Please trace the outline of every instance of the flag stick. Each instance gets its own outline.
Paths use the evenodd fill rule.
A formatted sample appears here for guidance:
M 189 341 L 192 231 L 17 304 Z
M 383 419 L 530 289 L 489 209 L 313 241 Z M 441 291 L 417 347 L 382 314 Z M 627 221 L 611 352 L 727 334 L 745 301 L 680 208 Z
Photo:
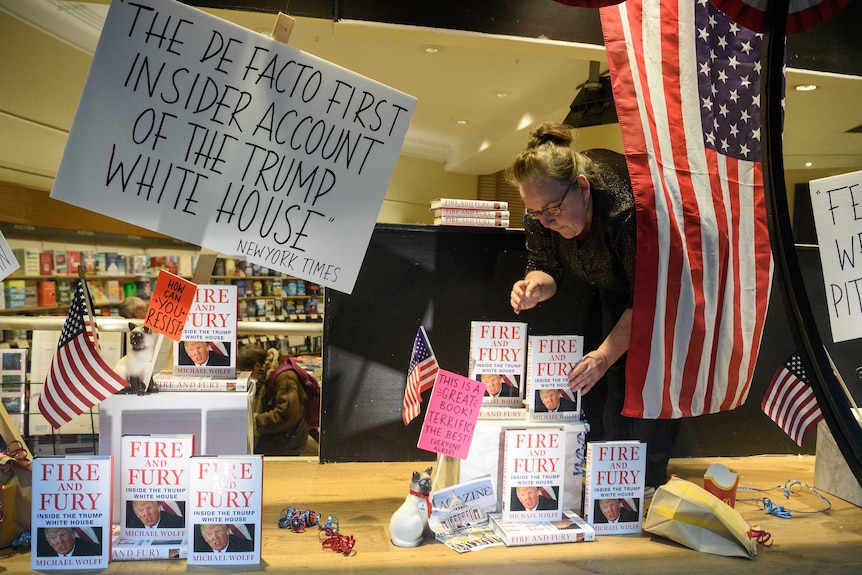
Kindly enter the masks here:
M 92 301 L 90 297 L 89 289 L 86 277 L 86 271 L 82 265 L 78 265 L 78 273 L 79 279 L 82 283 L 84 298 L 91 324 L 94 323 L 93 317 L 94 313 Z M 98 340 L 95 336 L 95 331 L 94 333 L 94 342 L 98 349 Z M 91 329 L 95 329 L 92 326 Z

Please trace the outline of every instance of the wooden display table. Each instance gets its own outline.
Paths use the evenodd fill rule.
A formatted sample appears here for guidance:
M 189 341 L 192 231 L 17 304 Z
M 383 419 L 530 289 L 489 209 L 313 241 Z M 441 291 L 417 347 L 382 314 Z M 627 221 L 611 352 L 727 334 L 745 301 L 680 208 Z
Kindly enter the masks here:
M 261 565 L 208 570 L 208 572 L 278 573 L 299 572 L 329 574 L 337 572 L 471 574 L 483 573 L 508 574 L 590 573 L 639 574 L 753 573 L 758 574 L 820 573 L 840 574 L 862 572 L 862 509 L 829 495 L 833 508 L 829 513 L 799 514 L 788 520 L 765 514 L 751 501 L 757 494 L 743 491 L 738 494 L 737 508 L 750 523 L 772 533 L 774 546 L 760 549 L 755 560 L 721 557 L 698 552 L 646 534 L 600 537 L 594 542 L 509 548 L 499 547 L 461 555 L 434 541 L 417 548 L 396 548 L 389 540 L 388 525 L 391 514 L 401 504 L 407 492 L 408 477 L 413 470 L 427 467 L 427 463 L 342 463 L 326 465 L 288 458 L 270 458 L 265 462 L 264 489 L 263 561 Z M 813 485 L 814 456 L 766 456 L 743 458 L 673 459 L 670 471 L 699 484 L 710 463 L 721 462 L 740 475 L 740 486 L 770 488 L 794 479 Z M 312 509 L 324 515 L 333 514 L 339 518 L 342 533 L 356 537 L 355 555 L 348 557 L 322 549 L 315 529 L 298 534 L 276 527 L 280 512 L 285 505 Z M 112 562 L 107 573 L 178 573 L 201 571 L 180 561 Z M 29 573 L 30 553 L 4 556 L 8 551 L 0 552 L 0 573 Z M 803 499 L 815 510 L 821 502 L 813 496 Z M 779 489 L 767 495 L 777 501 L 782 497 Z

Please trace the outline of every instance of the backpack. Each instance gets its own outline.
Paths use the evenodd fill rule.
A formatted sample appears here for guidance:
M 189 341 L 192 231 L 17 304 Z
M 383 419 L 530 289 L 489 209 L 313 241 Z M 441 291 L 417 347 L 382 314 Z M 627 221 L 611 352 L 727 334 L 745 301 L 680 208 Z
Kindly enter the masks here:
M 308 399 L 305 420 L 313 437 L 320 425 L 320 385 L 316 378 L 299 365 L 295 358 L 288 356 L 283 364 L 276 368 L 272 373 L 268 381 L 269 392 L 272 393 L 278 375 L 287 370 L 293 370 L 305 390 Z

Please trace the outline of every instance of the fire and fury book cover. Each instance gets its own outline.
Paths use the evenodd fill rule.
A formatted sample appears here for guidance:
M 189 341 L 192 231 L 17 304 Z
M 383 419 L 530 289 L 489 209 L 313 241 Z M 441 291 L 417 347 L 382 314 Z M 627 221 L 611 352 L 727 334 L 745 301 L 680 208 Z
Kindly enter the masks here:
M 501 496 L 502 508 L 502 520 L 518 522 L 559 521 L 562 517 L 562 507 L 561 503 L 563 479 L 563 470 L 565 463 L 565 430 L 559 426 L 542 426 L 527 428 L 508 428 L 504 430 L 503 444 L 504 443 Z
M 46 456 L 33 460 L 31 569 L 36 570 L 61 570 L 106 569 L 111 559 L 111 533 L 113 470 L 113 456 Z
M 498 406 L 523 407 L 524 389 L 524 377 L 526 365 L 527 337 L 527 324 L 520 322 L 498 322 L 472 321 L 469 354 L 469 377 L 485 384 L 486 391 L 482 401 L 483 406 Z
M 189 461 L 194 452 L 194 434 L 163 435 L 153 434 L 138 435 L 128 434 L 121 437 L 121 472 L 120 481 L 121 527 L 123 537 L 127 539 L 183 539 L 187 538 L 186 513 L 189 485 Z
M 185 322 L 180 341 L 174 343 L 174 356 L 173 374 L 179 376 L 202 376 L 230 378 L 236 378 L 236 357 L 238 306 L 237 285 L 206 285 L 202 284 L 197 286 L 194 299 Z
M 190 550 L 187 564 L 212 565 L 243 564 L 259 564 L 261 559 L 263 457 L 259 455 L 239 456 L 193 456 L 190 461 L 190 485 L 188 518 Z
M 619 534 L 640 532 L 642 527 L 645 471 L 646 459 L 646 444 L 636 441 L 607 441 L 605 442 L 588 442 L 587 447 L 585 486 L 584 515 L 597 534 Z
M 528 336 L 528 359 L 526 397 L 529 413 L 532 421 L 571 421 L 580 419 L 581 403 L 581 393 L 573 393 L 568 386 L 568 374 L 583 358 L 583 335 L 546 335 L 544 336 Z

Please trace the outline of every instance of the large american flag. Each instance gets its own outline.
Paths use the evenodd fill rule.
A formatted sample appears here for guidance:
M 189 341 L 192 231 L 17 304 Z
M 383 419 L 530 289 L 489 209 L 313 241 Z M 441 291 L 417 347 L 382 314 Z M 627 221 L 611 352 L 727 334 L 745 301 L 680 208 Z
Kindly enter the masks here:
M 730 21 L 706 0 L 630 0 L 600 11 L 614 94 L 637 210 L 637 261 L 632 330 L 627 362 L 627 392 L 623 415 L 642 418 L 678 418 L 735 409 L 747 399 L 760 344 L 770 291 L 772 266 L 761 166 L 760 82 L 762 37 Z
M 106 364 L 100 355 L 89 331 L 90 326 L 85 320 L 86 306 L 84 296 L 86 285 L 83 280 L 78 280 L 76 290 L 59 339 L 58 346 L 45 381 L 45 385 L 38 402 L 40 412 L 54 428 L 58 428 L 112 394 L 126 387 L 129 383 Z M 94 324 L 92 330 L 97 331 Z
M 424 327 L 420 326 L 415 339 L 410 362 L 402 408 L 402 420 L 406 426 L 420 413 L 421 393 L 431 388 L 434 384 L 439 367 L 425 332 Z

